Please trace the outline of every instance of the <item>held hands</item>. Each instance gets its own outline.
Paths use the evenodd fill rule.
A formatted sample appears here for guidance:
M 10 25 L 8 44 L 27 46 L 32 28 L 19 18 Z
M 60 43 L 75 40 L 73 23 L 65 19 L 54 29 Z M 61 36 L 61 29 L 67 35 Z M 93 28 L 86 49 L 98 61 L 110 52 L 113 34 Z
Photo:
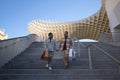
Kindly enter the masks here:
M 59 50 L 60 49 L 56 49 L 57 53 Z
M 61 50 L 57 47 L 55 50 L 56 50 L 57 52 Z

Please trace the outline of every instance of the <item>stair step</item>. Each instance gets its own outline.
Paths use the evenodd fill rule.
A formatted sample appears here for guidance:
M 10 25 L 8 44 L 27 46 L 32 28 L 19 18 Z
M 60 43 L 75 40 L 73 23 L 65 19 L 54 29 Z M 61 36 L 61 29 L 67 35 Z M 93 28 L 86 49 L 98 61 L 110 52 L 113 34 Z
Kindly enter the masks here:
M 77 54 L 76 54 L 77 56 L 75 61 L 70 60 L 70 68 L 66 69 L 64 69 L 64 63 L 62 53 L 58 52 L 58 53 L 56 52 L 53 59 L 53 70 L 49 71 L 51 70 L 46 69 L 45 65 L 47 62 L 43 60 L 40 59 L 40 57 L 42 53 L 44 50 L 43 42 L 34 42 L 23 52 L 21 54 L 17 56 L 2 67 L 2 69 L 0 69 L 0 80 L 63 80 L 61 79 L 66 80 L 120 80 L 120 74 L 118 71 L 118 66 L 116 65 L 107 57 L 97 49 L 92 46 L 91 47 L 90 46 L 91 50 L 92 70 L 89 70 L 89 65 L 88 50 L 87 48 L 80 45 L 80 53 L 78 52 L 77 48 L 75 50 Z M 107 46 L 108 47 L 103 46 L 103 48 L 108 49 L 113 47 L 109 46 L 111 47 Z M 114 51 L 116 54 L 118 50 L 114 48 Z M 85 43 L 85 45 L 88 45 L 90 43 Z M 93 43 L 91 44 L 95 44 L 99 45 L 101 44 Z M 119 56 L 119 54 L 117 54 L 115 55 Z M 76 45 L 77 46 L 77 42 Z M 80 54 L 80 56 L 78 55 Z
M 47 74 L 43 75 L 39 74 L 38 75 L 34 74 L 36 75 L 32 74 L 28 74 L 24 75 L 26 74 L 22 75 L 21 74 L 19 75 L 0 75 L 0 78 L 5 79 L 3 80 L 8 79 L 12 79 L 10 80 L 17 79 L 25 79 L 34 80 L 35 79 L 44 80 L 42 79 L 47 80 L 62 80 L 60 79 L 64 80 L 68 79 L 66 80 L 70 79 L 68 80 L 72 79 L 70 80 L 74 79 L 72 80 L 76 79 L 77 80 L 84 79 L 89 79 L 87 80 L 92 79 L 98 79 L 105 80 L 103 79 L 111 80 L 109 79 L 118 80 L 120 78 L 119 75 L 82 75 L 76 74 L 78 75 L 74 74 L 76 75 L 72 74 L 51 74 L 45 75 Z
M 89 75 L 94 75 L 92 74 L 97 75 L 109 75 L 120 74 L 117 69 L 95 69 L 91 70 L 87 69 L 54 69 L 51 71 L 47 69 L 4 69 L 0 70 L 0 75 L 1 75 L 5 74 L 3 75 L 7 74 L 5 75 L 12 74 L 65 74 L 63 73 L 72 74 L 79 74 L 86 75 L 84 74 Z

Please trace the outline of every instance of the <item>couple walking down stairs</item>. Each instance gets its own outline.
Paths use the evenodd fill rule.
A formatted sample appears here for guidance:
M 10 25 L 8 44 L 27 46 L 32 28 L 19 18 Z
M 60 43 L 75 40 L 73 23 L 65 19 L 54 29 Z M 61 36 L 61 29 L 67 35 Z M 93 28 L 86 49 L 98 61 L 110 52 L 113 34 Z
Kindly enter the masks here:
M 41 55 L 44 49 L 43 45 L 45 44 L 42 42 L 33 42 L 26 50 L 4 65 L 0 70 L 0 80 L 120 80 L 120 69 L 118 68 L 119 66 L 111 59 L 107 56 L 101 51 L 96 47 L 91 45 L 95 45 L 103 49 L 118 60 L 120 60 L 120 56 L 119 51 L 120 53 L 120 48 L 118 47 L 113 46 L 97 42 L 95 43 L 77 43 L 77 42 L 75 43 L 76 59 L 74 60 L 70 60 L 70 66 L 68 69 L 64 69 L 64 65 L 62 55 L 60 52 L 56 52 L 54 57 L 53 59 L 53 63 L 52 70 L 49 70 L 45 68 L 46 62 L 40 59 L 40 55 Z M 79 50 L 77 44 L 81 44 L 79 46 Z M 89 44 L 90 44 L 89 49 L 88 46 Z

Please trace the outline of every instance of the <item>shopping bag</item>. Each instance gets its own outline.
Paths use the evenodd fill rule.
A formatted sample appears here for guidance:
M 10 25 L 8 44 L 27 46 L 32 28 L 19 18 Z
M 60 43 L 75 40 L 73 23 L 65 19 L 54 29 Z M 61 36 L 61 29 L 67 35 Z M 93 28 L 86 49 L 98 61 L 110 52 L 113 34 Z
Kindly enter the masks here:
M 72 60 L 72 57 L 73 49 L 69 49 L 69 60 Z
M 43 60 L 47 60 L 48 62 L 51 58 L 51 56 L 48 50 L 47 48 L 46 51 L 45 49 L 41 56 L 42 61 Z
M 75 60 L 76 56 L 76 54 L 74 50 L 73 49 L 69 49 L 69 60 Z
M 44 51 L 41 56 L 40 58 L 43 59 L 45 58 L 45 51 Z
M 73 49 L 72 56 L 72 60 L 75 60 L 76 58 L 76 53 Z

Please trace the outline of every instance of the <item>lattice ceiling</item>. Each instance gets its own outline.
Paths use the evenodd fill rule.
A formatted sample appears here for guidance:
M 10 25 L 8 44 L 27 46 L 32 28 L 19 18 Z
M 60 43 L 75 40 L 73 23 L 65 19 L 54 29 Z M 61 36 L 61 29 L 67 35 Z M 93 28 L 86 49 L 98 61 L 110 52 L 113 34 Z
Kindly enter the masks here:
M 58 40 L 57 41 L 61 40 L 62 37 L 63 39 L 63 35 L 64 31 L 68 31 L 70 36 L 72 37 L 76 37 L 78 39 L 89 39 L 98 40 L 100 35 L 100 33 L 110 33 L 109 22 L 107 14 L 105 8 L 104 0 L 103 1 L 103 3 L 101 9 L 95 14 L 89 17 L 82 20 L 75 21 L 71 22 L 59 22 L 47 21 L 39 20 L 35 20 L 29 23 L 29 26 L 28 24 L 29 31 L 31 34 L 35 34 L 39 36 L 39 37 L 43 39 L 47 39 L 48 38 L 47 36 L 49 32 L 52 32 L 54 35 L 54 39 Z

